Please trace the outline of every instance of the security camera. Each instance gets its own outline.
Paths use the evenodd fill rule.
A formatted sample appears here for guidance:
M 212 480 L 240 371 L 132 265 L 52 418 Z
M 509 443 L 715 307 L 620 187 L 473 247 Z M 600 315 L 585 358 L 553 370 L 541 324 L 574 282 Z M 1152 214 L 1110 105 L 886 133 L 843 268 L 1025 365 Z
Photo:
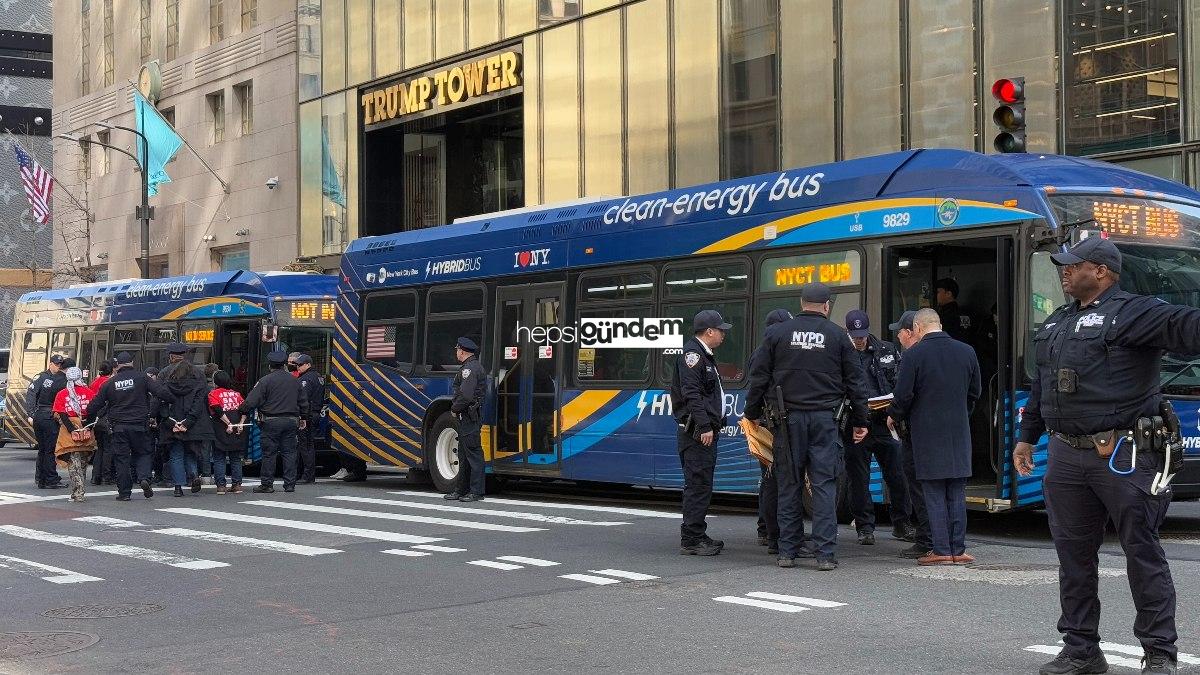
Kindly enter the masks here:
M 279 176 L 275 176 L 268 179 L 265 184 L 268 189 L 274 189 L 279 183 Z

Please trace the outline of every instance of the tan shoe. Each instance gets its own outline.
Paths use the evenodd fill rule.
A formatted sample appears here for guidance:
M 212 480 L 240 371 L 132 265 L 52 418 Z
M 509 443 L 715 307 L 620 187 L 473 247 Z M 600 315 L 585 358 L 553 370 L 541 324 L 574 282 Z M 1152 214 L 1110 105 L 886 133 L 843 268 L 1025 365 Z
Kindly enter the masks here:
M 953 560 L 953 564 L 960 565 L 966 565 L 971 564 L 975 562 L 975 558 L 969 554 L 963 553 L 963 554 L 952 556 Z
M 931 552 L 918 559 L 918 565 L 925 566 L 950 565 L 954 563 L 954 556 L 938 555 L 932 552 Z
M 239 494 L 243 492 L 241 485 L 234 485 L 229 489 L 229 493 L 234 494 Z

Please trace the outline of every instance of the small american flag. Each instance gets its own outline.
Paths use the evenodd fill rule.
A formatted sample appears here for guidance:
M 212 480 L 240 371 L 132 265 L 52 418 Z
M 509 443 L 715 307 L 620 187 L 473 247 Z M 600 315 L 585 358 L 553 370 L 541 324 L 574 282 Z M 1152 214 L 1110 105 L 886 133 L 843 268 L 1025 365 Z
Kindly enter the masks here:
M 365 348 L 365 358 L 372 359 L 384 359 L 395 358 L 396 352 L 396 344 L 397 326 L 371 326 L 367 328 Z
M 43 224 L 49 221 L 50 209 L 49 205 L 53 182 L 53 178 L 19 146 L 14 145 L 15 152 L 20 166 L 20 171 L 25 192 L 31 206 L 34 219 L 39 223 Z

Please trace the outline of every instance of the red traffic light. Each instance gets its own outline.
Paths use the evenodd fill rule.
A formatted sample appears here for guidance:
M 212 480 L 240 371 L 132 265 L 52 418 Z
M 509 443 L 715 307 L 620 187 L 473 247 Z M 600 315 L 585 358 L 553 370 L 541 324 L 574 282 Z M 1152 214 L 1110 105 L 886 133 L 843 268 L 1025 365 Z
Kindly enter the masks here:
M 1022 100 L 1024 96 L 1023 91 L 1024 82 L 1022 78 L 1014 78 L 1012 79 L 1002 79 L 995 81 L 992 87 L 992 91 L 994 98 L 1004 103 L 1015 103 Z

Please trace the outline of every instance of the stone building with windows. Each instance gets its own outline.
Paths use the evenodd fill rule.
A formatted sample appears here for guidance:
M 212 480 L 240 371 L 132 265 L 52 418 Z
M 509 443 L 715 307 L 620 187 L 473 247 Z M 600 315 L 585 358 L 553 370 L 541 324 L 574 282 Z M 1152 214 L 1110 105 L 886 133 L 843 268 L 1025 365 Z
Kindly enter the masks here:
M 133 160 L 119 151 L 136 152 L 136 136 L 131 132 L 101 125 L 135 127 L 133 89 L 138 84 L 154 91 L 157 109 L 187 143 L 165 169 L 171 178 L 150 201 L 155 213 L 150 228 L 150 277 L 244 268 L 277 269 L 296 259 L 298 193 L 296 144 L 297 30 L 296 0 L 59 0 L 54 3 L 56 82 L 53 107 L 54 134 L 84 139 L 83 143 L 58 137 L 54 144 L 56 177 L 66 189 L 55 193 L 56 239 L 55 260 L 76 267 L 76 282 L 139 277 L 140 227 L 134 211 L 140 200 L 140 179 Z

